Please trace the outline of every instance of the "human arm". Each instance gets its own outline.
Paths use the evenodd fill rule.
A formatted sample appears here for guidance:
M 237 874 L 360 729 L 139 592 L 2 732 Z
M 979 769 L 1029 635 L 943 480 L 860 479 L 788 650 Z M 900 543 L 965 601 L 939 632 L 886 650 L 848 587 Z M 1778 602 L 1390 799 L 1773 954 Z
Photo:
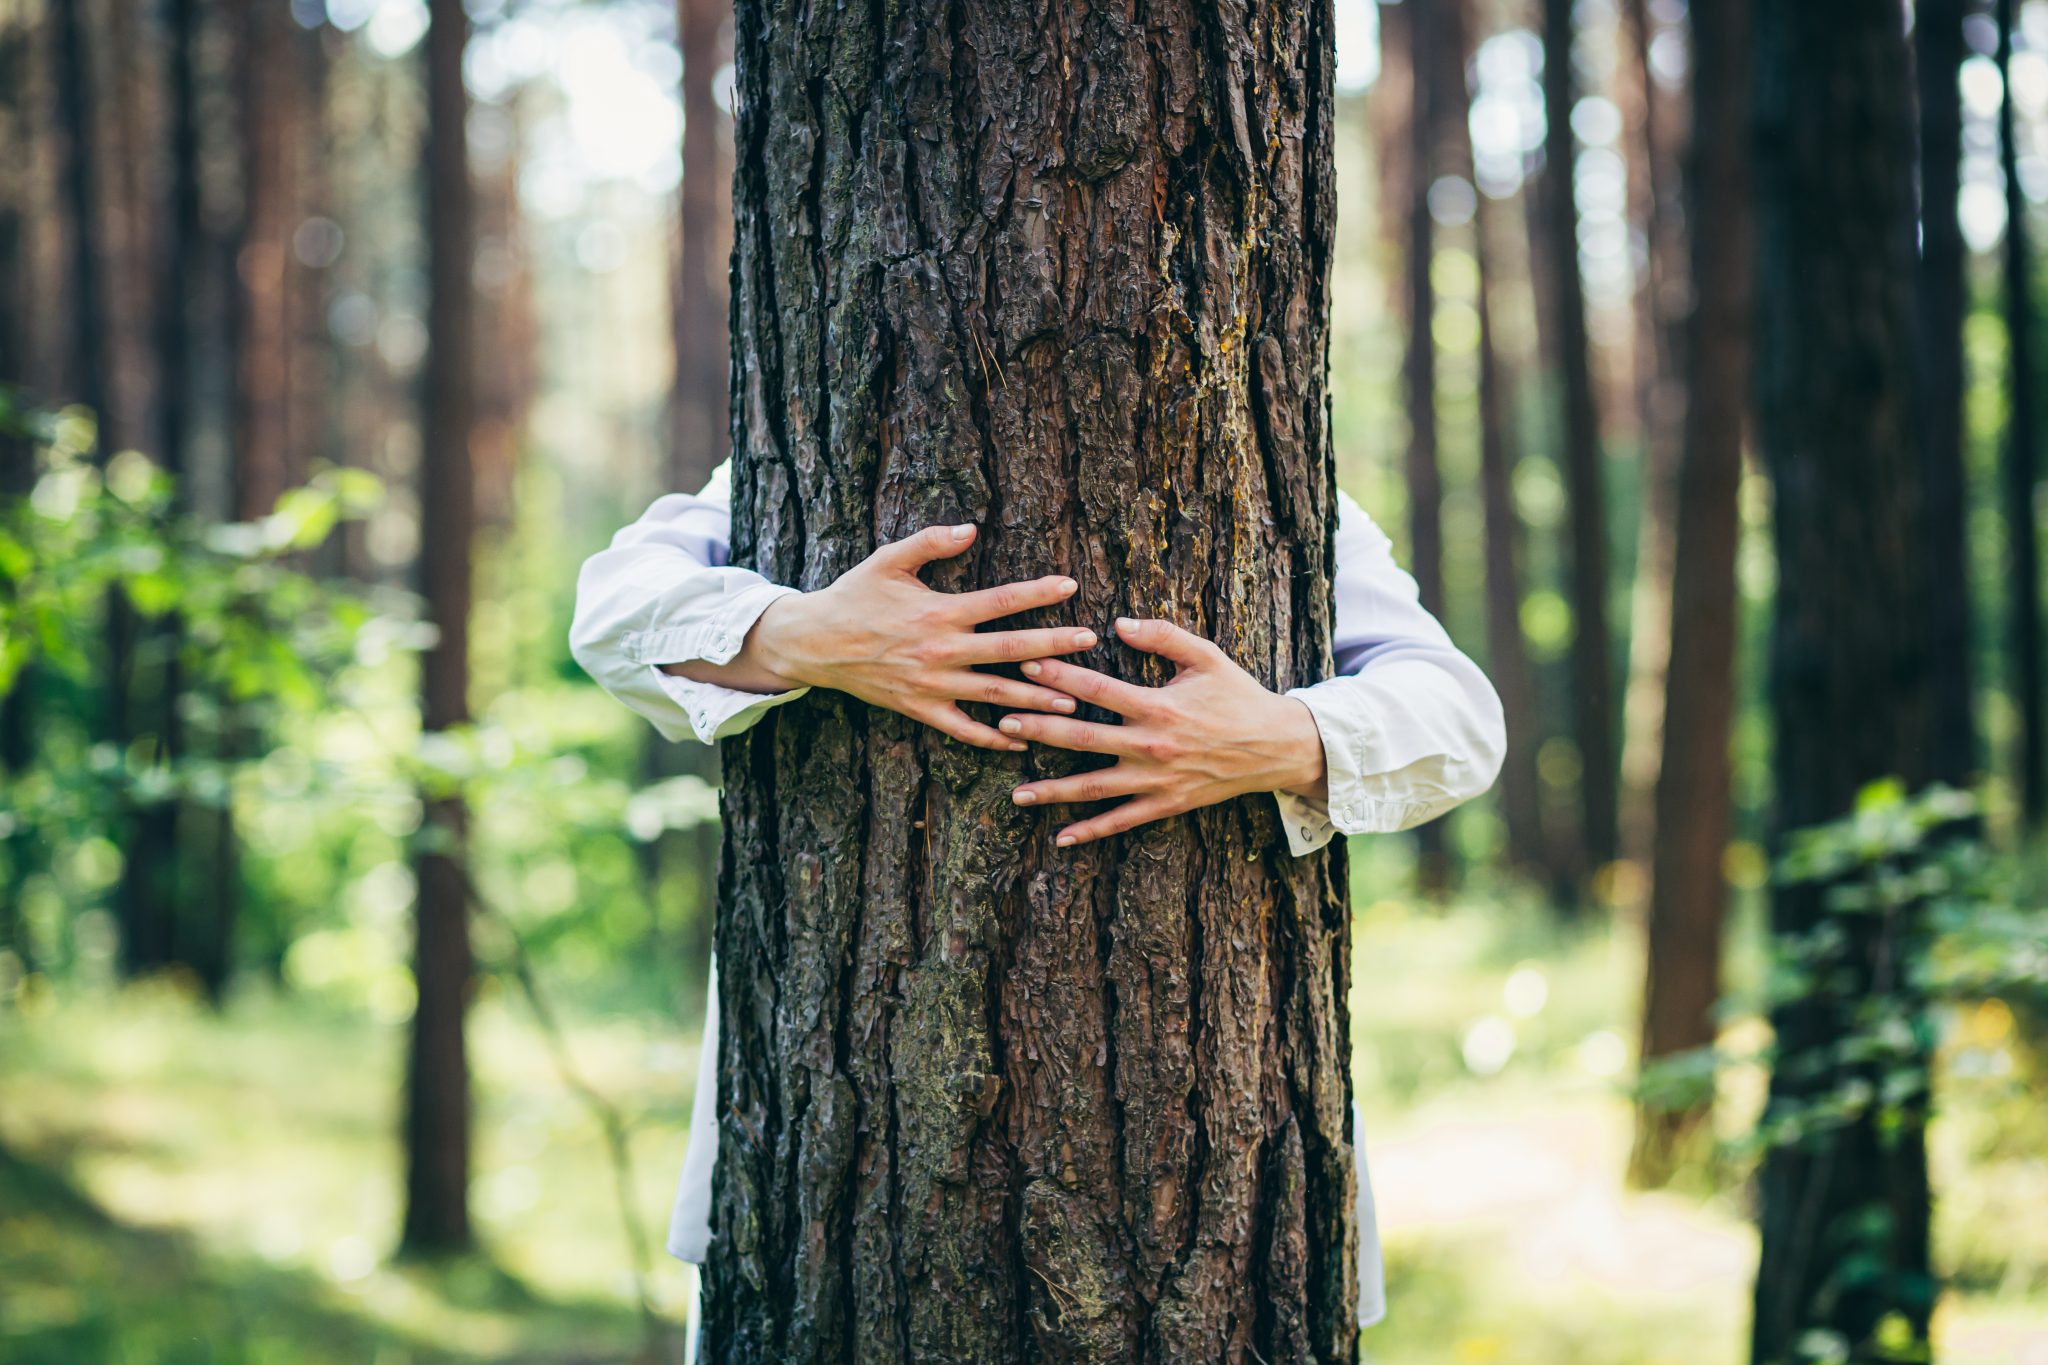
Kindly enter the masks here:
M 1069 824 L 1062 832 L 1082 843 L 1249 791 L 1273 791 L 1290 845 L 1298 855 L 1322 846 L 1335 833 L 1387 832 L 1417 825 L 1488 789 L 1498 771 L 1506 741 L 1498 698 L 1482 673 L 1420 605 L 1413 580 L 1395 564 L 1388 539 L 1355 502 L 1340 494 L 1333 646 L 1335 677 L 1281 694 L 1270 693 L 1209 643 L 1164 622 L 1138 623 L 1125 642 L 1165 656 L 1181 669 L 1164 688 L 1139 688 L 1065 662 L 1042 663 L 1036 679 L 1119 713 L 1123 724 L 1106 727 L 1041 715 L 1004 718 L 1003 729 L 1023 739 L 1116 756 L 1111 768 L 1024 784 L 1016 790 L 1021 805 L 1124 799 L 1121 804 Z
M 1000 617 L 1065 601 L 1075 589 L 1071 580 L 1057 575 L 970 593 L 936 593 L 916 576 L 923 564 L 964 552 L 975 542 L 973 527 L 934 527 L 882 548 L 823 590 L 805 594 L 728 563 L 729 514 L 723 477 L 716 477 L 702 494 L 665 496 L 582 567 L 571 634 L 572 654 L 599 683 L 673 740 L 693 734 L 706 743 L 747 728 L 771 709 L 815 686 L 830 687 L 917 718 L 969 743 L 1006 750 L 1022 746 L 961 712 L 963 699 L 1011 707 L 1073 708 L 1066 694 L 976 669 L 979 664 L 1013 662 L 1093 647 L 1095 634 L 1069 626 L 997 631 L 976 628 Z

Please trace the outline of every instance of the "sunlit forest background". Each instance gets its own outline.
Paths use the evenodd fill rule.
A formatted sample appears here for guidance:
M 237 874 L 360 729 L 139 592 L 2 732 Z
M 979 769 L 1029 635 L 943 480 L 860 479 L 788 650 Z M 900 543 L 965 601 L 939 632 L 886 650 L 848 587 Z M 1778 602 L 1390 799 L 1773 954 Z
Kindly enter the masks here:
M 667 745 L 578 671 L 565 644 L 578 563 L 663 491 L 696 489 L 724 457 L 731 46 L 729 0 L 4 0 L 0 0 L 0 1320 L 0 1361 L 243 1362 L 677 1359 L 693 1272 L 659 1253 L 695 1085 L 717 835 L 715 758 Z M 1747 1356 L 1764 1095 L 1784 966 L 1764 928 L 1776 860 L 1765 638 L 1776 586 L 1769 486 L 1752 456 L 1726 511 L 1727 561 L 1686 562 L 1719 513 L 1679 495 L 1692 377 L 1743 357 L 1690 331 L 1695 302 L 1744 283 L 1693 276 L 1698 221 L 1746 232 L 1748 181 L 1702 178 L 1693 150 L 1695 22 L 1684 0 L 1337 0 L 1340 206 L 1331 363 L 1338 479 L 1391 534 L 1454 636 L 1497 680 L 1516 744 L 1497 792 L 1416 835 L 1354 841 L 1356 1069 L 1388 1258 L 1391 1317 L 1364 1337 L 1369 1361 L 1471 1365 L 1729 1365 Z M 1919 0 L 1915 23 L 1930 459 L 1956 475 L 1958 544 L 1924 559 L 1946 586 L 1968 727 L 1945 806 L 1905 805 L 1878 791 L 1842 846 L 1911 860 L 1930 827 L 1963 824 L 1971 891 L 1934 892 L 1911 1004 L 1930 1032 L 1937 1358 L 2048 1365 L 2048 954 L 2031 835 L 2048 803 L 2037 548 L 2041 273 L 2027 245 L 2048 215 L 2048 0 Z M 407 1233 L 406 1066 L 421 1025 L 412 945 L 422 868 L 454 867 L 475 961 L 468 989 L 470 1249 L 427 1256 Z M 1689 573 L 1736 605 L 1732 651 L 1679 661 Z M 1725 839 L 1716 783 L 1658 785 L 1672 737 L 1728 758 Z M 456 631 L 466 643 L 453 711 L 424 709 L 419 658 Z M 421 834 L 428 805 L 460 801 L 469 833 L 459 854 Z M 1645 1001 L 1719 1000 L 1707 1035 Z M 1681 673 L 1730 712 L 1674 702 Z M 433 342 L 458 312 L 471 323 L 467 348 Z

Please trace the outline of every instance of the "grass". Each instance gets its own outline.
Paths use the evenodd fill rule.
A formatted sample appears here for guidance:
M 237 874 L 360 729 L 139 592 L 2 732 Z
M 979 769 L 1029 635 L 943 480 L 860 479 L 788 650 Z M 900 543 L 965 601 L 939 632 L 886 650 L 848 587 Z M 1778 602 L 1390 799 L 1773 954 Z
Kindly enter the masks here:
M 474 1013 L 479 1099 L 475 1202 L 483 1253 L 434 1268 L 394 1262 L 399 1197 L 396 1104 L 403 1033 L 391 1010 L 351 1012 L 251 991 L 218 1017 L 166 989 L 28 995 L 0 1027 L 0 1357 L 15 1363 L 299 1362 L 610 1361 L 636 1359 L 647 1345 L 599 1131 L 557 1079 L 518 1004 L 486 988 Z M 1391 1316 L 1364 1339 L 1373 1365 L 1739 1365 L 1755 1248 L 1738 1173 L 1703 1173 L 1686 1194 L 1640 1194 L 1622 1188 L 1635 952 L 1627 932 L 1558 931 L 1539 909 L 1510 901 L 1433 910 L 1384 899 L 1360 906 L 1353 1008 L 1359 1082 L 1388 1257 Z M 1959 1016 L 1953 1053 L 1977 1058 L 1944 1083 L 1944 1115 L 1934 1134 L 1942 1260 L 1957 1278 L 1937 1320 L 1943 1359 L 1974 1365 L 2048 1365 L 2048 1225 L 2017 1216 L 2048 1197 L 2048 1117 L 2008 1072 L 1981 1062 L 2015 1043 L 1994 1012 Z M 573 1012 L 570 1044 L 579 1068 L 634 1115 L 634 1198 L 646 1232 L 658 1238 L 682 1152 L 695 1062 L 694 1040 L 660 1019 Z M 658 1314 L 675 1321 L 687 1287 L 685 1269 L 659 1257 L 648 1287 Z M 1722 1122 L 1734 1131 L 1754 1107 L 1759 1077 L 1736 1076 L 1727 1089 Z

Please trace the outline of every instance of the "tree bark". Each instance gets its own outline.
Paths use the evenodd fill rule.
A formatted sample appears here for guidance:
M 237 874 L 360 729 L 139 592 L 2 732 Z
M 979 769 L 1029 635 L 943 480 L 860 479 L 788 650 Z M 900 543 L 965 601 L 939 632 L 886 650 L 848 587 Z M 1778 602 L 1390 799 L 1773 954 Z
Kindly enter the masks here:
M 1965 56 L 1963 0 L 1918 0 L 1914 26 L 1918 80 L 1921 249 L 1919 281 L 1924 470 L 1926 508 L 1925 555 L 1934 602 L 1931 648 L 1937 694 L 1937 738 L 1932 770 L 1939 779 L 1959 786 L 1972 782 L 1981 762 L 1974 720 L 1971 622 L 1973 617 L 1966 546 L 1967 482 L 1963 450 L 1965 255 L 1958 214 L 1962 128 L 1959 70 Z
M 0 164 L 0 385 L 20 397 L 30 375 L 30 338 L 26 322 L 30 306 L 31 140 L 35 135 L 27 98 L 33 43 L 27 16 L 17 7 L 0 16 L 0 144 L 16 150 Z M 22 912 L 21 892 L 28 878 L 32 833 L 18 822 L 0 840 L 0 948 L 15 953 L 17 964 L 33 972 L 37 959 Z M 0 695 L 0 775 L 13 780 L 26 770 L 32 755 L 28 672 L 18 672 Z M 0 428 L 0 499 L 23 497 L 34 484 L 34 448 L 25 437 Z
M 2029 830 L 2039 828 L 2048 816 L 2048 733 L 2044 733 L 2042 715 L 2044 695 L 2040 593 L 2040 557 L 2036 496 L 2039 474 L 2031 264 L 2027 202 L 2020 180 L 2013 100 L 2001 101 L 1999 121 L 2007 216 L 2003 263 L 2004 309 L 2008 335 L 2009 404 L 2002 469 L 2009 556 L 2006 580 L 2012 703 L 2016 715 L 2018 787 L 2022 817 Z M 2001 73 L 2009 73 L 2015 18 L 2013 0 L 1998 0 L 1999 41 L 1998 58 Z
M 1541 876 L 1548 872 L 1540 784 L 1535 764 L 1539 724 L 1532 665 L 1521 623 L 1525 531 L 1514 505 L 1511 473 L 1520 453 L 1509 431 L 1513 380 L 1495 334 L 1492 294 L 1499 286 L 1489 200 L 1477 191 L 1467 107 L 1466 62 L 1479 41 L 1470 0 L 1458 0 L 1439 16 L 1438 95 L 1446 171 L 1475 185 L 1475 211 L 1469 232 L 1479 277 L 1475 302 L 1479 328 L 1480 495 L 1484 529 L 1483 560 L 1488 674 L 1500 697 L 1510 743 L 1498 785 L 1509 865 L 1521 873 Z
M 1434 223 L 1428 198 L 1436 177 L 1444 171 L 1446 133 L 1454 117 L 1462 130 L 1464 114 L 1463 60 L 1455 7 L 1463 0 L 1417 6 L 1407 22 L 1411 98 L 1408 113 L 1409 151 L 1405 211 L 1406 237 L 1403 258 L 1408 333 L 1403 362 L 1403 386 L 1409 429 L 1406 457 L 1410 566 L 1423 607 L 1441 618 L 1444 606 L 1442 506 L 1443 488 L 1437 446 L 1434 255 Z M 1428 896 L 1447 893 L 1450 876 L 1442 822 L 1432 821 L 1416 829 L 1418 887 Z
M 1757 205 L 1757 440 L 1774 482 L 1778 585 L 1770 689 L 1775 728 L 1778 838 L 1846 816 L 1867 783 L 1893 776 L 1912 788 L 1928 780 L 1935 725 L 1928 633 L 1931 596 L 1920 551 L 1922 488 L 1913 287 L 1916 267 L 1911 79 L 1900 11 L 1890 0 L 1760 6 L 1755 10 Z M 1876 996 L 1900 994 L 1920 932 L 1915 910 L 1850 914 L 1833 908 L 1824 884 L 1775 887 L 1771 926 L 1781 949 L 1814 955 L 1813 988 L 1772 1008 L 1777 1057 L 1764 1124 L 1867 1086 L 1889 1096 L 1809 1124 L 1803 1137 L 1771 1145 L 1758 1178 L 1762 1241 L 1754 1321 L 1754 1359 L 1773 1363 L 1809 1354 L 1797 1345 L 1811 1331 L 1831 1332 L 1851 1361 L 1896 1360 L 1914 1347 L 1875 1341 L 1880 1324 L 1896 1318 L 1923 1344 L 1935 1293 L 1929 1265 L 1924 1039 L 1886 1047 L 1878 1059 L 1843 1044 L 1867 1031 Z M 1895 1106 L 1888 1098 L 1900 1078 L 1923 1086 Z
M 30 260 L 33 162 L 31 147 L 35 133 L 30 114 L 28 81 L 33 54 L 32 32 L 27 15 L 18 7 L 0 15 L 0 144 L 13 150 L 0 165 L 0 386 L 18 390 L 27 389 L 31 371 L 30 342 L 27 320 L 32 303 Z M 34 473 L 33 444 L 10 430 L 0 430 L 0 497 L 23 495 L 32 486 Z
M 1525 531 L 1514 503 L 1512 477 L 1520 453 L 1508 428 L 1513 381 L 1496 339 L 1491 294 L 1498 286 L 1490 240 L 1492 213 L 1482 195 L 1474 224 L 1475 255 L 1480 269 L 1477 305 L 1479 326 L 1480 488 L 1484 529 L 1484 561 L 1488 675 L 1500 697 L 1509 743 L 1500 775 L 1499 788 L 1509 865 L 1528 875 L 1548 870 L 1549 856 L 1544 834 L 1540 782 L 1535 764 L 1538 712 L 1531 662 L 1521 620 Z
M 695 492 L 729 453 L 728 377 L 730 369 L 727 274 L 732 244 L 732 122 L 717 98 L 716 77 L 731 59 L 731 0 L 678 0 L 678 25 L 683 64 L 682 91 L 684 122 L 674 323 L 675 377 L 672 399 L 674 419 L 668 475 L 671 491 Z
M 1667 681 L 1672 645 L 1672 594 L 1683 403 L 1682 348 L 1670 300 L 1685 289 L 1679 260 L 1677 186 L 1669 111 L 1662 108 L 1649 60 L 1651 24 L 1647 0 L 1623 0 L 1622 101 L 1629 130 L 1629 216 L 1643 234 L 1646 255 L 1633 300 L 1635 331 L 1632 348 L 1640 452 L 1641 486 L 1630 615 L 1628 671 L 1623 701 L 1622 784 L 1620 847 L 1623 856 L 1647 870 L 1653 860 L 1654 795 L 1667 715 Z
M 678 0 L 678 30 L 683 62 L 682 97 L 684 116 L 678 250 L 673 301 L 675 370 L 671 401 L 673 419 L 666 491 L 696 492 L 730 452 L 730 355 L 728 278 L 732 244 L 732 130 L 730 117 L 720 103 L 715 79 L 731 60 L 732 0 Z M 680 949 L 691 979 L 701 979 L 709 958 L 715 913 L 718 831 L 708 825 L 664 833 L 642 850 L 641 865 L 649 892 L 651 945 L 656 951 Z M 675 745 L 650 732 L 643 754 L 643 776 L 648 782 L 691 773 L 715 784 L 719 779 L 717 753 L 695 744 Z M 660 911 L 665 902 L 676 905 L 681 941 L 669 941 Z
M 235 516 L 246 521 L 267 515 L 290 484 L 291 336 L 288 281 L 291 232 L 291 98 L 297 87 L 289 67 L 288 10 L 266 0 L 238 0 L 237 48 L 242 148 L 242 215 L 236 261 L 237 284 L 235 410 Z
M 173 515 L 189 510 L 188 451 L 191 426 L 191 333 L 187 308 L 201 231 L 196 61 L 200 0 L 172 0 L 165 14 L 168 133 L 161 200 L 153 217 L 160 224 L 154 239 L 154 330 L 139 329 L 153 346 L 153 411 L 157 461 L 173 482 Z M 230 960 L 228 920 L 208 912 L 211 903 L 233 900 L 233 878 L 226 867 L 189 867 L 181 856 L 181 801 L 163 798 L 134 810 L 124 842 L 123 900 L 151 908 L 133 913 L 162 923 L 150 966 L 175 960 L 192 966 L 210 1000 L 218 1004 L 224 996 Z M 154 734 L 156 761 L 169 767 L 182 757 L 186 740 L 180 706 L 182 625 L 175 617 L 133 622 L 136 645 L 130 704 L 137 729 Z M 224 804 L 211 814 L 222 822 L 230 817 Z
M 1686 394 L 1677 477 L 1671 594 L 1667 617 L 1672 627 L 1656 780 L 1641 1047 L 1644 1064 L 1715 1043 L 1726 888 L 1723 863 L 1730 832 L 1732 796 L 1731 728 L 1735 702 L 1738 599 L 1736 584 L 1743 425 L 1748 403 L 1754 228 L 1749 177 L 1750 12 L 1743 5 L 1710 5 L 1693 13 L 1693 137 L 1689 167 L 1692 277 L 1711 286 L 1697 292 L 1685 326 Z M 1640 1185 L 1662 1185 L 1693 1135 L 1706 1130 L 1711 1099 L 1693 1107 L 1638 1104 L 1631 1176 Z
M 1590 365 L 1584 299 L 1578 256 L 1578 218 L 1573 180 L 1576 146 L 1569 121 L 1574 102 L 1572 0 L 1544 0 L 1544 90 L 1547 122 L 1544 167 L 1537 190 L 1541 248 L 1546 260 L 1540 277 L 1551 293 L 1562 412 L 1562 473 L 1569 505 L 1568 588 L 1574 626 L 1570 655 L 1574 735 L 1580 758 L 1581 845 L 1591 872 L 1611 862 L 1616 853 L 1618 792 L 1611 630 L 1608 615 L 1609 555 L 1604 468 Z
M 421 586 L 438 639 L 422 656 L 422 723 L 428 735 L 468 723 L 468 618 L 471 601 L 470 554 L 474 516 L 469 442 L 473 416 L 474 356 L 472 278 L 474 208 L 466 139 L 468 101 L 461 74 L 469 27 L 462 0 L 430 0 L 430 21 L 424 44 L 427 109 L 424 167 L 429 280 L 428 343 L 424 377 L 421 483 Z M 429 794 L 415 864 L 417 887 L 415 966 L 418 1000 L 413 1020 L 406 1086 L 407 1198 L 402 1245 L 410 1253 L 463 1251 L 473 1242 L 467 1198 L 470 1164 L 470 1094 L 464 1020 L 472 982 L 466 854 L 466 812 L 459 796 Z
M 706 1349 L 712 1361 L 1351 1361 L 1356 1301 L 1346 1002 L 1349 921 L 1341 856 L 1289 857 L 1270 797 L 1245 798 L 1099 845 L 1055 850 L 1056 815 L 1013 806 L 1014 782 L 1079 766 L 1069 754 L 970 751 L 894 715 L 814 692 L 725 744 L 725 837 L 719 925 L 722 1107 Z M 825 584 L 882 542 L 937 521 L 981 524 L 975 553 L 934 573 L 947 590 L 1062 570 L 1079 580 L 1074 619 L 1162 615 L 1209 636 L 1270 686 L 1323 677 L 1329 667 L 1332 477 L 1325 390 L 1332 209 L 1332 21 L 1328 4 L 1069 8 L 971 6 L 945 16 L 746 0 L 737 9 L 734 560 L 806 589 Z M 1106 642 L 1088 662 L 1147 684 L 1165 680 L 1160 662 Z

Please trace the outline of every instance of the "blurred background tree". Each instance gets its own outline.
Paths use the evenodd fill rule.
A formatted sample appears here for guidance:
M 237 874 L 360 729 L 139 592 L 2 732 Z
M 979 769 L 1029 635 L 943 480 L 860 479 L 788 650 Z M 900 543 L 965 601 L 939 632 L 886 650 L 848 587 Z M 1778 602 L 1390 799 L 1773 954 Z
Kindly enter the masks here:
M 0 1286 L 0 1358 L 34 1360 L 215 1358 L 562 1359 L 665 1353 L 690 1276 L 649 1254 L 683 1149 L 714 892 L 715 770 L 708 753 L 662 744 L 578 674 L 563 644 L 577 562 L 663 490 L 696 488 L 724 456 L 732 35 L 721 0 L 0 0 Z M 1496 793 L 1410 838 L 1357 841 L 1356 1079 L 1372 1129 L 1394 1309 L 1365 1351 L 1396 1361 L 1736 1362 L 1766 1256 L 1757 1358 L 1916 1358 L 2024 1362 L 2048 1339 L 2048 1235 L 2009 1216 L 2048 1197 L 2038 823 L 2044 799 L 2038 501 L 2040 267 L 2028 249 L 2048 194 L 2048 0 L 1860 0 L 1835 6 L 1689 5 L 1683 0 L 1337 2 L 1339 195 L 1331 381 L 1339 479 L 1395 537 L 1431 606 L 1498 682 L 1516 743 Z M 1852 1237 L 1786 1248 L 1785 1200 L 1829 1151 L 1871 1158 L 1892 1192 L 1883 1258 Z M 1840 1321 L 1813 1306 L 1841 1287 L 1910 1282 L 1921 1218 L 1929 1283 Z M 1869 115 L 1830 124 L 1793 117 L 1827 60 Z M 1847 817 L 1830 873 L 1777 886 L 1781 853 Z M 1856 920 L 1865 866 L 1912 870 L 1913 895 Z M 1919 812 L 1882 779 L 1969 789 L 1972 814 Z M 1849 948 L 1816 998 L 1815 935 Z M 1750 297 L 1753 163 L 1761 287 Z

